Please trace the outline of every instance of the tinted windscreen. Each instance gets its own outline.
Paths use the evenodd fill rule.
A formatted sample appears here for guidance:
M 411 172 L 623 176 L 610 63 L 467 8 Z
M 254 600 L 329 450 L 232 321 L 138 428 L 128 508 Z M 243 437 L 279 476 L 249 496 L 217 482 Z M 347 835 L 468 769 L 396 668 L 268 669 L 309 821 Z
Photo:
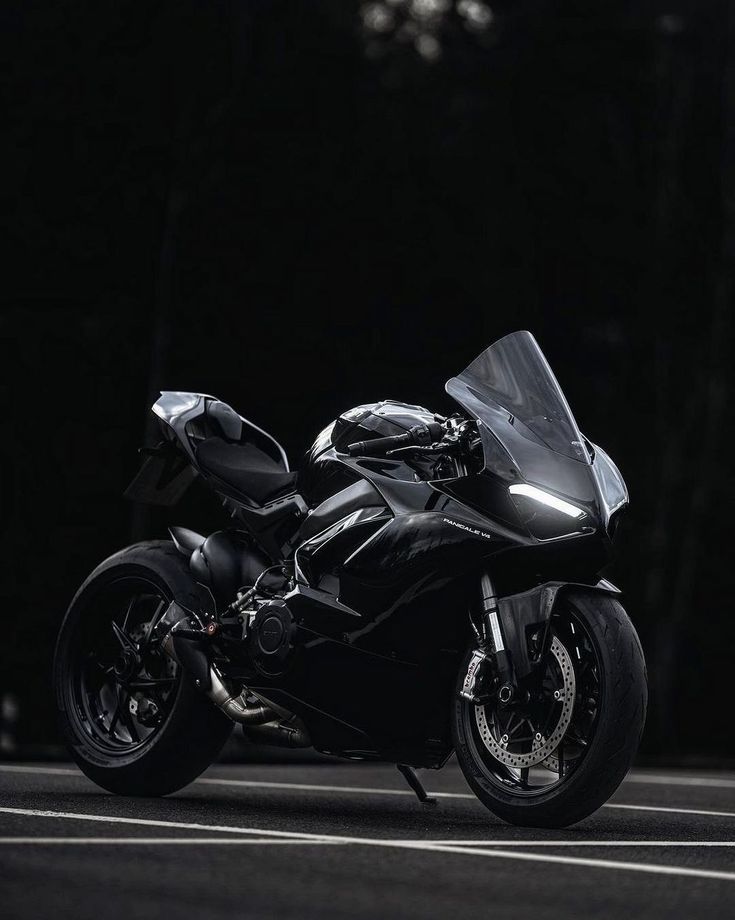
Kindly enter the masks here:
M 487 348 L 461 374 L 447 382 L 447 391 L 464 407 L 477 415 L 478 404 L 483 404 L 494 410 L 501 409 L 508 413 L 508 421 L 520 435 L 530 438 L 563 455 L 586 463 L 590 462 L 582 437 L 561 389 L 535 339 L 529 332 L 523 331 L 510 334 Z

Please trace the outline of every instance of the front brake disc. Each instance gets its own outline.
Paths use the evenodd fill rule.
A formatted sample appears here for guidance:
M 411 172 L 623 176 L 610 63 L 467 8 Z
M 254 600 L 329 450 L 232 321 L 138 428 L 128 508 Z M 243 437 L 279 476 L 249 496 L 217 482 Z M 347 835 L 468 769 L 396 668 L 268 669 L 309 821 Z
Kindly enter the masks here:
M 558 711 L 554 728 L 547 736 L 537 732 L 533 738 L 530 751 L 523 753 L 508 750 L 513 739 L 503 735 L 499 739 L 488 721 L 486 712 L 489 706 L 475 706 L 475 714 L 477 726 L 484 745 L 495 759 L 506 766 L 523 769 L 542 763 L 555 751 L 567 730 L 572 718 L 576 689 L 576 681 L 572 661 L 568 651 L 558 638 L 554 637 L 551 644 L 550 651 L 558 666 L 562 680 L 562 685 L 554 696 L 553 705 Z

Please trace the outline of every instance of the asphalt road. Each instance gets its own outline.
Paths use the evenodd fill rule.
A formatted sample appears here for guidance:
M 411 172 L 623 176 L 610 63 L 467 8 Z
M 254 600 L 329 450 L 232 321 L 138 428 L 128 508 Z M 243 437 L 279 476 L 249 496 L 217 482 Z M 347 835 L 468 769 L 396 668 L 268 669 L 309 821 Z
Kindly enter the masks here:
M 455 766 L 422 774 L 428 788 L 441 794 L 436 808 L 421 807 L 393 767 L 354 765 L 279 765 L 217 766 L 177 795 L 162 799 L 116 798 L 96 787 L 71 765 L 0 764 L 0 916 L 5 920 L 39 918 L 180 920 L 184 918 L 409 918 L 490 917 L 494 918 L 657 917 L 696 913 L 697 918 L 735 916 L 735 775 L 661 771 L 633 772 L 609 804 L 576 827 L 558 832 L 513 828 L 499 822 L 474 799 Z

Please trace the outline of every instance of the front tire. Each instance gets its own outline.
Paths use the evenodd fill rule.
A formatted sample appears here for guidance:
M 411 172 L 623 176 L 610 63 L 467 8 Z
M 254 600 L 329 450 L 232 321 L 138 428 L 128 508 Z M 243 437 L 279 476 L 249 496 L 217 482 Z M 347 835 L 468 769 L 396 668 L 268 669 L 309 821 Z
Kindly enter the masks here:
M 637 749 L 644 726 L 647 701 L 646 667 L 639 639 L 621 604 L 609 596 L 591 592 L 576 591 L 567 593 L 557 602 L 551 623 L 556 659 L 545 682 L 556 696 L 561 738 L 557 748 L 541 762 L 520 770 L 513 764 L 534 761 L 532 746 L 513 749 L 513 736 L 506 731 L 497 741 L 505 722 L 491 711 L 499 708 L 494 700 L 485 707 L 476 707 L 458 696 L 464 671 L 460 672 L 452 718 L 454 743 L 460 766 L 472 790 L 489 810 L 508 823 L 522 826 L 563 827 L 584 819 L 607 801 L 625 777 Z M 564 692 L 563 671 L 573 667 L 566 686 L 575 703 L 572 715 L 563 712 Z M 532 726 L 530 738 L 538 725 L 539 702 L 525 724 Z M 539 750 L 547 737 L 542 731 L 535 735 Z M 520 714 L 510 714 L 519 725 L 525 721 Z
M 232 724 L 162 652 L 150 634 L 172 600 L 191 610 L 200 610 L 207 600 L 189 572 L 187 562 L 169 541 L 152 541 L 127 547 L 99 565 L 76 593 L 62 623 L 55 653 L 53 679 L 59 725 L 72 757 L 88 777 L 108 791 L 123 795 L 158 796 L 174 792 L 194 780 L 214 760 L 230 734 Z

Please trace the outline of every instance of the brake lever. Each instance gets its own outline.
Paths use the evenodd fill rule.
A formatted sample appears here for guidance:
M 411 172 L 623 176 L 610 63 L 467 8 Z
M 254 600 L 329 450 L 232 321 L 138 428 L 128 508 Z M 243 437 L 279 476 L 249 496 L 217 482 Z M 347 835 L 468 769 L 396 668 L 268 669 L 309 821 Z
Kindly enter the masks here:
M 434 454 L 445 453 L 447 450 L 447 446 L 441 445 L 437 446 L 433 445 L 428 445 L 424 446 L 420 445 L 408 445 L 410 446 L 401 447 L 387 452 L 384 456 L 389 457 L 407 452 L 417 452 L 423 454 Z

